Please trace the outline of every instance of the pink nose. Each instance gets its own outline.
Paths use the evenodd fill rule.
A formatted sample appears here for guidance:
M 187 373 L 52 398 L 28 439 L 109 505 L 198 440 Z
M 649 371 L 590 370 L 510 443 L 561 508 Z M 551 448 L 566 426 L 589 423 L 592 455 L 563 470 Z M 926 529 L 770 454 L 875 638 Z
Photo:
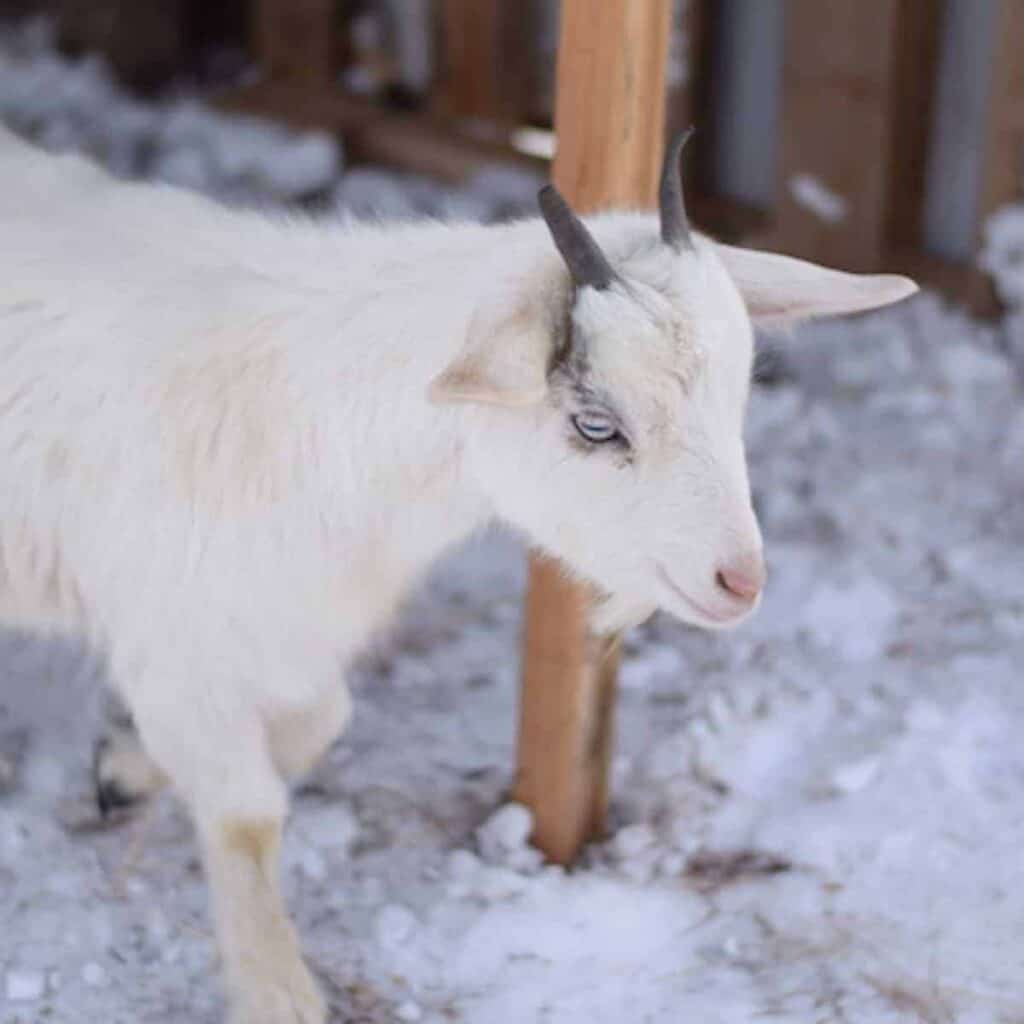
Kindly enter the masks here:
M 757 598 L 764 586 L 766 573 L 763 559 L 760 554 L 749 554 L 738 558 L 723 566 L 717 571 L 716 580 L 719 586 L 733 596 L 745 601 L 752 602 Z

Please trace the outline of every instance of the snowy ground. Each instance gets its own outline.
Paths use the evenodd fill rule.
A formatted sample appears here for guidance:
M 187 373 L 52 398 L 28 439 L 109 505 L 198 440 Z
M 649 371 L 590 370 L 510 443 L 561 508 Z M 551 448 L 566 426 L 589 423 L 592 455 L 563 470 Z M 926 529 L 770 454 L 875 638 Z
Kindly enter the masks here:
M 489 1024 L 737 1024 L 768 1019 L 786 1024 L 1021 1024 L 1024 1020 L 1024 600 L 1024 402 L 996 332 L 970 323 L 926 296 L 884 315 L 806 330 L 783 346 L 785 372 L 754 394 L 749 429 L 752 474 L 769 551 L 771 581 L 762 613 L 738 634 L 711 638 L 659 617 L 631 635 L 621 681 L 613 836 L 572 873 L 541 867 L 524 841 L 529 822 L 504 802 L 512 765 L 522 552 L 511 537 L 489 536 L 451 558 L 407 607 L 392 638 L 359 666 L 354 726 L 298 796 L 287 846 L 287 886 L 308 950 L 341 1021 Z M 222 1012 L 203 886 L 188 823 L 169 798 L 119 827 L 100 827 L 86 808 L 91 696 L 103 668 L 75 645 L 8 633 L 0 638 L 0 1024 L 214 1022 Z M 10 82 L 27 71 L 0 45 L 0 111 L 17 122 Z M 256 158 L 274 163 L 291 140 L 265 135 Z M 314 191 L 344 196 L 331 171 Z M 493 193 L 483 189 L 485 211 L 496 216 Z

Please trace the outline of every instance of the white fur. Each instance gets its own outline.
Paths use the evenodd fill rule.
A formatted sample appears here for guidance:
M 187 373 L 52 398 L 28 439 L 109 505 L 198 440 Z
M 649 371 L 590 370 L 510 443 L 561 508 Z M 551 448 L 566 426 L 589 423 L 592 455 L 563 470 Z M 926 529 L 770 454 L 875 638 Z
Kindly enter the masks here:
M 741 430 L 751 365 L 752 329 L 739 293 L 708 240 L 680 256 L 661 246 L 650 214 L 607 215 L 592 221 L 596 235 L 627 283 L 600 294 L 584 288 L 572 311 L 575 334 L 586 342 L 588 382 L 612 399 L 629 430 L 633 451 L 582 450 L 567 417 L 579 401 L 570 376 L 548 366 L 570 302 L 566 273 L 539 219 L 501 227 L 321 225 L 226 210 L 170 188 L 114 183 L 78 159 L 45 157 L 0 134 L 0 613 L 9 622 L 83 629 L 108 652 L 116 686 L 131 709 L 148 752 L 191 807 L 203 845 L 236 1021 L 319 1024 L 324 1014 L 277 893 L 273 862 L 287 803 L 283 777 L 304 770 L 345 724 L 349 706 L 337 671 L 388 618 L 403 593 L 439 552 L 496 516 L 516 525 L 614 598 L 608 615 L 619 620 L 662 606 L 699 625 L 738 620 L 752 605 L 738 604 L 715 583 L 716 568 L 736 558 L 759 559 L 761 542 L 749 499 Z M 888 300 L 860 278 L 858 309 Z M 825 297 L 834 279 L 818 270 L 816 289 Z M 778 280 L 773 310 L 785 304 L 785 280 Z

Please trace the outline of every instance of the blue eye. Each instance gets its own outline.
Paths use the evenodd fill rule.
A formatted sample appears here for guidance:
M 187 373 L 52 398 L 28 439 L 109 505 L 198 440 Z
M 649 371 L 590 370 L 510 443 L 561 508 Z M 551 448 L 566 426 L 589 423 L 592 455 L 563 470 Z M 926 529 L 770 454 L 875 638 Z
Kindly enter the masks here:
M 572 416 L 571 420 L 575 428 L 582 438 L 593 444 L 603 444 L 619 439 L 621 435 L 614 420 L 607 416 L 597 413 L 588 412 Z

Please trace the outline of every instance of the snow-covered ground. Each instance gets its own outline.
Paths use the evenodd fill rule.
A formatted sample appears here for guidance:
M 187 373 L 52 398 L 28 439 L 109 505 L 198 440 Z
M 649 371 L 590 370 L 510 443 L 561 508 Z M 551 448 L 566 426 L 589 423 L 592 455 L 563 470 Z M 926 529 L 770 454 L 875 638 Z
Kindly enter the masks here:
M 542 866 L 525 842 L 530 822 L 506 801 L 513 761 L 522 549 L 498 533 L 457 552 L 410 602 L 390 639 L 357 667 L 355 723 L 297 797 L 286 852 L 287 889 L 310 955 L 341 1021 L 491 1024 L 744 1024 L 765 1019 L 786 1024 L 1020 1024 L 1024 1019 L 1024 452 L 1024 400 L 997 330 L 975 325 L 926 295 L 888 314 L 807 329 L 782 344 L 783 372 L 753 395 L 749 432 L 752 472 L 769 552 L 771 579 L 762 613 L 738 634 L 709 637 L 660 617 L 631 634 L 621 677 L 613 832 L 573 873 Z M 188 821 L 169 797 L 122 825 L 101 827 L 89 806 L 88 773 L 95 686 L 104 668 L 72 643 L 6 633 L 0 637 L 0 1024 L 145 1024 L 218 1021 L 222 1010 L 204 888 Z M 59 115 L 24 113 L 74 77 L 37 43 L 27 63 L 51 62 L 49 78 L 14 102 L 11 83 L 30 75 L 8 36 L 0 48 L 0 112 L 41 138 Z M 252 166 L 290 167 L 284 154 L 309 143 L 254 125 Z M 181 149 L 181 166 L 209 167 L 217 128 L 205 128 Z M 329 169 L 312 190 L 336 205 L 354 180 Z M 388 176 L 389 189 L 419 210 L 429 186 Z M 493 187 L 469 194 L 482 215 L 498 215 Z M 100 108 L 85 102 L 80 123 L 103 125 Z M 263 184 L 260 201 L 297 197 Z M 363 172 L 362 196 L 372 198 L 375 172 Z M 72 141 L 91 150 L 92 128 Z M 174 116 L 142 110 L 154 125 Z

